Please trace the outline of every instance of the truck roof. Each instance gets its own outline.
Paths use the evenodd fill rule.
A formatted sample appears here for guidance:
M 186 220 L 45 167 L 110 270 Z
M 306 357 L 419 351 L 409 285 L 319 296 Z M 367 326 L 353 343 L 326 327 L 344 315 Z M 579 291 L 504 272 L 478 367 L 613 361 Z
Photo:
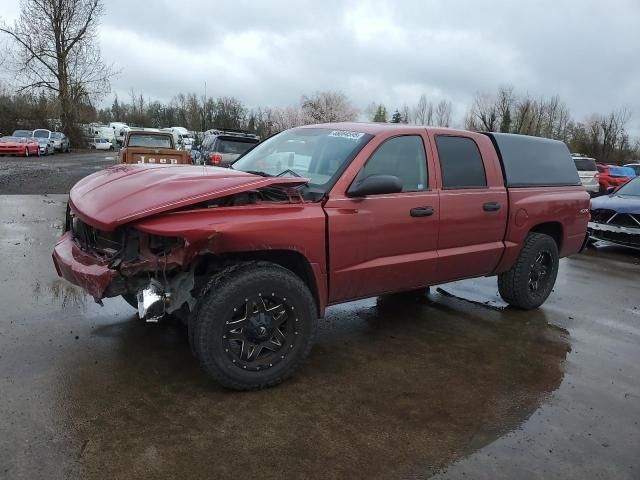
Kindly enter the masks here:
M 488 132 L 472 132 L 476 134 L 484 134 L 490 138 L 499 158 L 506 186 L 511 187 L 560 186 L 572 186 L 581 184 L 576 167 L 568 148 L 563 142 L 546 138 L 515 134 Z M 353 131 L 376 135 L 388 132 L 409 129 L 423 128 L 435 134 L 444 135 L 463 135 L 468 136 L 470 132 L 465 130 L 394 123 L 340 122 L 311 125 L 299 128 L 328 128 L 340 130 Z
M 329 123 L 309 125 L 300 127 L 298 128 L 328 128 L 344 130 L 356 131 L 373 135 L 395 130 L 423 128 L 430 130 L 441 132 L 450 132 L 451 134 L 462 133 L 468 134 L 469 132 L 464 130 L 441 127 L 435 127 L 396 123 L 362 122 L 337 122 L 335 123 Z

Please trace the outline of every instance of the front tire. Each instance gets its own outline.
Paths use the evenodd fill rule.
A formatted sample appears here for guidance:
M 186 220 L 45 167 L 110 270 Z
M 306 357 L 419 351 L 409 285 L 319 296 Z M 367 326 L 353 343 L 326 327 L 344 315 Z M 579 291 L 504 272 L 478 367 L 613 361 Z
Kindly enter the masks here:
M 200 299 L 193 318 L 189 323 L 189 335 L 193 350 L 202 365 L 212 378 L 225 387 L 236 390 L 252 390 L 272 387 L 284 381 L 298 368 L 310 351 L 316 333 L 317 313 L 314 298 L 302 280 L 289 270 L 269 262 L 251 262 L 234 265 L 217 274 L 211 281 Z
M 512 306 L 527 310 L 536 308 L 543 304 L 551 293 L 557 277 L 559 262 L 558 248 L 555 241 L 548 235 L 537 233 L 529 233 L 525 241 L 524 247 L 515 263 L 509 271 L 498 275 L 498 288 L 502 299 Z

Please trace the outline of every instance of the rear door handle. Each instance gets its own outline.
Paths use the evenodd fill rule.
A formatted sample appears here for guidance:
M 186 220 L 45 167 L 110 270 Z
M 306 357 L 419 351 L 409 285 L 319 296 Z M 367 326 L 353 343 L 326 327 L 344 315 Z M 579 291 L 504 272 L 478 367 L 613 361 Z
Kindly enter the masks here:
M 486 211 L 496 211 L 500 209 L 500 204 L 497 202 L 488 202 L 483 205 L 483 210 Z
M 429 206 L 424 206 L 426 207 L 416 207 L 411 209 L 409 214 L 413 217 L 422 217 L 429 216 L 433 215 L 434 211 L 433 207 Z

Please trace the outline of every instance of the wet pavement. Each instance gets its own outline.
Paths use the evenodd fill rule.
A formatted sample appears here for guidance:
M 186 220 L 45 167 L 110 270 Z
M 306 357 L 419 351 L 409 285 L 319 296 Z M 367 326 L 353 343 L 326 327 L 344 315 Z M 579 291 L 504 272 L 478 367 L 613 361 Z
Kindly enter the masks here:
M 563 261 L 554 294 L 541 309 L 527 313 L 506 308 L 497 295 L 494 279 L 479 279 L 441 286 L 422 300 L 372 299 L 330 308 L 308 362 L 280 388 L 241 394 L 224 390 L 205 377 L 191 356 L 184 329 L 173 324 L 143 324 L 124 300 L 110 299 L 101 308 L 76 288 L 57 278 L 50 258 L 51 247 L 62 228 L 65 196 L 0 196 L 0 309 L 0 478 L 283 478 L 567 478 L 640 479 L 640 316 L 637 283 L 640 273 L 639 254 L 608 246 Z

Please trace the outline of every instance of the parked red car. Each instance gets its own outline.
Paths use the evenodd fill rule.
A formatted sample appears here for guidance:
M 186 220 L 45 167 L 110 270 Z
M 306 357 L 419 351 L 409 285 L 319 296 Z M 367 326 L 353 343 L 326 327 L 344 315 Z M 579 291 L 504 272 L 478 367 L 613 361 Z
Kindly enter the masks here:
M 419 289 L 465 278 L 498 275 L 498 290 L 507 303 L 524 310 L 539 307 L 552 292 L 561 258 L 579 252 L 586 242 L 589 200 L 568 149 L 562 142 L 526 136 L 390 124 L 336 123 L 293 128 L 263 141 L 228 168 L 169 165 L 119 165 L 93 174 L 79 181 L 70 192 L 65 232 L 54 248 L 53 258 L 58 274 L 99 299 L 121 296 L 151 322 L 166 313 L 185 320 L 195 356 L 212 377 L 227 387 L 244 390 L 273 386 L 288 377 L 310 352 L 318 318 L 323 318 L 326 306 L 368 297 Z
M 29 157 L 31 155 L 39 156 L 39 144 L 34 139 L 25 137 L 14 137 L 9 136 L 0 138 L 0 155 L 13 155 Z
M 632 168 L 606 164 L 598 163 L 597 166 L 600 189 L 600 193 L 602 194 L 606 193 L 609 188 L 617 188 L 623 185 L 636 176 L 635 172 Z

